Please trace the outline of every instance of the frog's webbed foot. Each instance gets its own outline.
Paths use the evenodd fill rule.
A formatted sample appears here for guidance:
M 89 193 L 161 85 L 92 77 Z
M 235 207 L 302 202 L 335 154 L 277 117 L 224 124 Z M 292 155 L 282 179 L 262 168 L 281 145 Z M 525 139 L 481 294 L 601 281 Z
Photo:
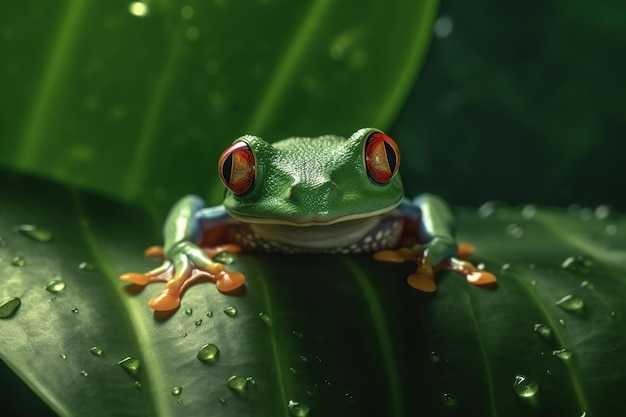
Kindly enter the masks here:
M 121 275 L 120 279 L 134 284 L 143 286 L 153 282 L 166 282 L 166 287 L 149 301 L 149 306 L 157 311 L 167 311 L 177 309 L 180 305 L 180 298 L 187 287 L 200 279 L 207 278 L 215 282 L 217 289 L 224 293 L 230 293 L 244 286 L 245 278 L 243 274 L 227 270 L 222 263 L 213 261 L 204 250 L 192 243 L 184 241 L 179 243 L 173 247 L 162 265 L 146 273 L 128 273 Z M 159 247 L 151 247 L 146 250 L 146 256 L 163 256 L 163 249 Z M 224 247 L 210 249 L 210 253 L 217 253 L 223 251 Z M 241 250 L 237 247 L 229 245 L 229 249 L 236 252 Z
M 436 289 L 435 276 L 438 271 L 443 270 L 448 270 L 463 275 L 469 283 L 479 286 L 491 285 L 496 283 L 496 277 L 492 274 L 486 271 L 480 270 L 468 261 L 459 259 L 459 258 L 468 256 L 473 250 L 472 246 L 465 244 L 461 244 L 456 257 L 452 256 L 445 259 L 433 268 L 432 264 L 424 254 L 424 248 L 419 249 L 411 248 L 402 248 L 395 250 L 385 250 L 379 251 L 374 254 L 374 259 L 380 261 L 402 263 L 408 261 L 414 261 L 417 265 L 416 272 L 407 277 L 407 281 L 410 286 L 418 290 L 425 292 L 434 292 Z

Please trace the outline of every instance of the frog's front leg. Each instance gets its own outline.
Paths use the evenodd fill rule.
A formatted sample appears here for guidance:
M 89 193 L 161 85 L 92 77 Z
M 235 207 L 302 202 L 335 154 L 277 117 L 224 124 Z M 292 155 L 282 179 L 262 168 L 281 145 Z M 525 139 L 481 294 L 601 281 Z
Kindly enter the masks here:
M 162 265 L 155 269 L 146 273 L 131 273 L 123 274 L 120 279 L 139 285 L 145 285 L 152 282 L 167 282 L 165 289 L 150 300 L 149 306 L 158 311 L 167 311 L 179 308 L 181 295 L 190 284 L 201 278 L 208 278 L 216 283 L 217 289 L 222 292 L 233 292 L 244 284 L 244 276 L 240 273 L 229 271 L 220 263 L 212 260 L 205 249 L 201 249 L 198 245 L 202 240 L 205 229 L 210 229 L 222 224 L 227 221 L 229 217 L 223 207 L 205 208 L 203 200 L 195 196 L 186 196 L 173 207 L 166 220 L 164 228 L 165 244 L 163 249 L 157 247 L 149 248 L 146 253 L 151 256 L 163 254 L 165 259 Z
M 446 269 L 464 275 L 469 282 L 475 285 L 484 285 L 496 283 L 495 276 L 485 271 L 481 271 L 469 262 L 457 258 L 467 254 L 469 245 L 457 245 L 455 237 L 455 228 L 453 215 L 448 205 L 441 198 L 428 194 L 424 194 L 411 201 L 405 200 L 398 209 L 419 226 L 415 232 L 419 243 L 396 250 L 379 251 L 375 255 L 375 259 L 384 261 L 397 262 L 414 261 L 417 265 L 417 270 L 406 279 L 409 285 L 421 291 L 432 292 L 436 290 L 435 275 L 439 270 Z

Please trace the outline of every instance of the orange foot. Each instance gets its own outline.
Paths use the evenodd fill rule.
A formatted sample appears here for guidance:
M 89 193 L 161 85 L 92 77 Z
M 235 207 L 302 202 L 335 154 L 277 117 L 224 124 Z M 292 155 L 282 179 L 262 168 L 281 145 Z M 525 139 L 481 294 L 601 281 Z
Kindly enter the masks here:
M 449 270 L 465 276 L 466 280 L 473 285 L 482 286 L 491 285 L 496 283 L 496 278 L 493 274 L 476 268 L 471 262 L 452 257 L 441 263 L 434 269 L 428 259 L 423 256 L 424 250 L 417 250 L 410 248 L 402 248 L 395 250 L 385 250 L 379 251 L 374 254 L 374 259 L 381 261 L 401 263 L 408 261 L 413 261 L 418 265 L 415 273 L 408 276 L 407 281 L 410 286 L 418 290 L 425 292 L 434 292 L 436 289 L 435 276 L 438 271 L 443 270 Z M 466 257 L 473 252 L 473 247 L 468 244 L 460 244 L 457 255 L 459 258 Z
M 242 287 L 246 281 L 243 274 L 227 270 L 222 263 L 212 261 L 207 253 L 213 254 L 226 249 L 233 252 L 241 252 L 240 248 L 233 245 L 217 248 L 201 249 L 194 245 L 184 242 L 171 261 L 166 259 L 162 265 L 151 271 L 144 273 L 128 273 L 121 275 L 120 279 L 137 285 L 144 286 L 153 282 L 167 282 L 166 287 L 149 301 L 149 306 L 156 311 L 169 311 L 180 307 L 180 298 L 187 287 L 200 279 L 208 279 L 214 282 L 219 291 L 225 293 L 231 293 Z M 153 246 L 145 250 L 146 256 L 163 256 L 163 247 Z

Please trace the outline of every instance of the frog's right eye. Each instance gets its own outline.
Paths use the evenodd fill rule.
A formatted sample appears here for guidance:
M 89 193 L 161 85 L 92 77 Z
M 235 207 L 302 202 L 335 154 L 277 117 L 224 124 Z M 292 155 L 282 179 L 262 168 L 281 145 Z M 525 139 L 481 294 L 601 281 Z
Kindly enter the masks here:
M 224 151 L 221 156 L 218 163 L 218 169 L 220 177 L 225 186 L 235 194 L 240 196 L 249 192 L 253 187 L 255 176 L 255 160 L 253 152 L 247 143 L 243 141 L 238 141 L 233 144 Z

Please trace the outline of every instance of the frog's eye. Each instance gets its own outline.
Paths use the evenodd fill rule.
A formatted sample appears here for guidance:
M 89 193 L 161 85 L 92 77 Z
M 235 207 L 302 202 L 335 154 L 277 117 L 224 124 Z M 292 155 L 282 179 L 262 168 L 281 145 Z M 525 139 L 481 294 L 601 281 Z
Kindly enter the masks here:
M 238 141 L 225 150 L 219 159 L 218 166 L 220 177 L 225 186 L 231 190 L 235 195 L 243 195 L 250 191 L 254 183 L 255 173 L 255 160 L 254 155 L 248 144 L 243 141 Z
M 400 156 L 399 149 L 395 142 L 388 136 L 381 132 L 373 132 L 367 139 L 365 143 L 364 152 L 365 163 L 368 176 L 372 182 L 382 185 L 388 183 L 398 171 L 400 160 Z

